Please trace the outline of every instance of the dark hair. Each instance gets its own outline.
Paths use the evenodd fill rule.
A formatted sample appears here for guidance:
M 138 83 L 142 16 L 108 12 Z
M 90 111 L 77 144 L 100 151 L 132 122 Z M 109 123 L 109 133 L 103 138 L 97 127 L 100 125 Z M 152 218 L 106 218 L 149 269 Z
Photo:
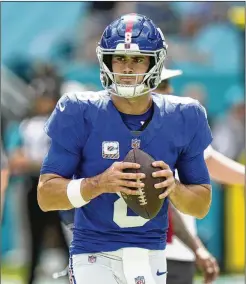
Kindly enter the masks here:
M 169 87 L 169 79 L 166 79 L 162 81 L 161 82 L 158 86 L 158 88 L 165 89 Z

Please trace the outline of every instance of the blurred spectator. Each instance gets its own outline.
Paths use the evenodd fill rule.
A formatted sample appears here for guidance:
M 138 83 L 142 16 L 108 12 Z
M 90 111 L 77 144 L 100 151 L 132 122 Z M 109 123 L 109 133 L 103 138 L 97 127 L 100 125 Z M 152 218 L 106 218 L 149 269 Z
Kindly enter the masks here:
M 8 59 L 6 59 L 5 64 L 8 68 L 12 72 L 26 83 L 29 84 L 32 79 L 33 73 L 34 72 L 33 67 L 33 63 L 31 59 L 29 57 L 21 55 L 22 54 L 14 54 Z
M 88 13 L 86 17 L 82 19 L 77 33 L 78 46 L 77 47 L 77 59 L 88 62 L 92 64 L 97 64 L 97 59 L 95 49 L 96 51 L 97 44 L 103 31 L 104 27 L 108 25 L 113 20 L 114 16 L 114 10 L 118 2 L 111 1 L 113 2 L 104 2 L 92 1 L 89 6 Z
M 63 74 L 66 80 L 77 81 L 87 86 L 88 89 L 92 90 L 101 90 L 100 74 L 97 56 L 96 53 L 97 44 L 103 32 L 105 26 L 106 26 L 114 19 L 120 15 L 129 12 L 133 12 L 135 8 L 134 2 L 129 3 L 121 2 L 105 2 L 91 1 L 87 12 L 87 16 L 81 19 L 77 31 L 76 42 L 74 50 L 74 60 L 67 66 L 63 67 Z
M 88 88 L 87 90 L 87 87 L 80 83 L 76 81 L 67 81 L 63 83 L 61 87 L 61 93 L 60 91 L 61 95 L 62 95 L 69 92 L 83 92 L 89 90 Z
M 76 43 L 75 43 L 73 35 L 70 35 L 66 37 L 63 36 L 61 39 L 56 40 L 56 41 L 52 46 L 51 50 L 50 51 L 50 56 L 51 60 L 54 64 L 60 68 L 63 68 L 68 62 L 72 62 L 75 58 L 75 55 Z
M 203 84 L 194 82 L 195 83 L 189 83 L 184 86 L 181 92 L 181 96 L 188 97 L 190 97 L 196 100 L 198 100 L 207 110 L 208 104 L 208 95 L 206 87 Z M 213 121 L 212 122 L 212 117 L 208 116 L 209 125 L 212 125 Z
M 205 66 L 209 64 L 209 55 L 207 52 L 201 51 L 194 46 L 194 41 L 195 37 L 199 31 L 206 21 L 206 16 L 209 12 L 210 8 L 210 3 L 185 2 L 187 3 L 177 3 L 177 5 L 182 6 L 182 10 L 178 10 L 174 3 L 169 5 L 178 20 L 174 19 L 172 23 L 174 25 L 178 24 L 178 28 L 177 32 L 173 33 L 168 32 L 166 37 L 168 45 L 169 45 L 168 54 L 166 65 L 171 66 L 174 68 L 181 68 L 184 72 L 188 72 L 192 68 L 197 68 L 201 65 Z
M 242 37 L 238 29 L 234 27 L 226 22 L 212 22 L 201 28 L 199 32 L 194 40 L 194 48 L 200 52 L 208 55 L 206 65 L 211 71 L 223 74 L 224 73 L 242 72 L 241 56 L 243 52 L 243 45 L 244 37 Z M 226 59 L 226 69 L 225 66 L 225 57 Z
M 38 97 L 42 97 L 42 99 L 46 98 L 56 100 L 58 100 L 60 96 L 59 97 L 61 86 L 64 80 L 60 76 L 55 68 L 51 65 L 46 63 L 46 64 L 41 63 L 37 62 L 35 65 L 35 75 L 30 84 L 31 88 L 32 86 L 35 91 L 37 99 Z M 48 113 L 50 112 L 50 109 L 47 109 Z
M 89 7 L 88 11 L 93 17 L 94 13 L 99 13 L 104 14 L 108 12 L 111 13 L 113 9 L 114 9 L 117 4 L 117 2 L 113 1 L 107 2 L 103 3 L 105 2 L 95 1 L 91 1 Z M 111 21 L 110 19 L 109 24 Z
M 44 124 L 54 108 L 60 95 L 61 79 L 56 73 L 53 67 L 47 64 L 39 64 L 35 66 L 36 72 L 32 81 L 31 84 L 35 91 L 36 98 L 33 103 L 32 113 L 20 123 L 19 131 L 22 141 L 22 145 L 13 152 L 11 153 L 9 161 L 11 172 L 15 175 L 23 175 L 25 178 L 24 186 L 28 190 L 27 199 L 27 211 L 30 224 L 31 240 L 31 265 L 27 281 L 28 284 L 34 283 L 35 275 L 35 269 L 38 263 L 40 252 L 43 244 L 44 234 L 48 228 L 52 229 L 52 242 L 55 240 L 54 235 L 59 238 L 62 246 L 68 257 L 68 248 L 62 230 L 59 217 L 58 212 L 43 212 L 39 207 L 37 201 L 37 187 L 40 169 L 43 159 L 48 150 L 50 143 L 50 138 L 43 132 Z
M 5 198 L 4 203 L 2 220 L 1 229 L 1 252 L 3 260 L 7 260 L 12 265 L 22 265 L 25 261 L 25 251 L 21 249 L 24 249 L 26 244 L 25 239 L 26 224 L 25 223 L 25 212 L 23 212 L 23 202 L 25 198 L 25 192 L 23 189 L 22 184 L 23 180 L 21 176 L 13 176 L 9 164 L 9 179 L 8 186 L 5 193 Z M 19 122 L 13 120 L 7 122 L 5 128 L 3 132 L 3 141 L 4 149 L 7 154 L 9 160 L 10 156 L 15 150 L 21 146 L 21 141 L 18 130 L 19 126 Z M 17 234 L 12 232 L 19 232 Z
M 74 57 L 70 64 L 62 69 L 62 73 L 65 79 L 69 81 L 77 81 L 83 84 L 88 84 L 92 90 L 96 90 L 100 88 L 101 84 L 100 79 L 96 53 L 95 51 L 102 32 L 103 27 L 109 23 L 112 15 L 111 10 L 115 6 L 115 2 L 109 2 L 104 6 L 99 3 L 90 2 L 88 12 L 86 17 L 81 19 L 78 25 L 77 33 L 75 41 L 76 42 L 74 50 Z
M 243 39 L 239 31 L 232 26 L 228 20 L 228 12 L 230 5 L 224 2 L 164 2 L 140 2 L 137 6 L 137 12 L 153 18 L 156 24 L 160 26 L 166 37 L 167 42 L 169 46 L 167 59 L 165 65 L 172 68 L 179 68 L 188 74 L 200 73 L 202 74 L 207 71 L 213 71 L 225 73 L 238 72 L 241 70 L 240 61 L 240 56 L 243 52 Z M 224 68 L 224 59 L 227 58 L 227 68 Z
M 161 29 L 164 35 L 177 34 L 180 28 L 181 20 L 180 22 L 181 17 L 180 16 L 175 10 L 170 3 L 171 2 L 156 2 L 152 1 L 154 2 L 136 2 L 136 11 L 137 13 L 145 15 L 153 20 Z
M 207 102 L 208 96 L 206 89 L 204 85 L 199 83 L 190 83 L 188 84 L 187 84 L 183 87 L 181 95 L 184 97 L 190 97 L 196 100 L 197 100 L 205 107 L 207 106 Z
M 223 154 L 235 160 L 237 160 L 242 153 L 245 146 L 245 110 L 244 91 L 241 86 L 236 85 L 231 87 L 228 91 L 226 95 L 227 109 L 225 116 L 218 118 L 215 123 L 213 127 L 213 134 L 214 138 L 213 143 L 214 148 Z

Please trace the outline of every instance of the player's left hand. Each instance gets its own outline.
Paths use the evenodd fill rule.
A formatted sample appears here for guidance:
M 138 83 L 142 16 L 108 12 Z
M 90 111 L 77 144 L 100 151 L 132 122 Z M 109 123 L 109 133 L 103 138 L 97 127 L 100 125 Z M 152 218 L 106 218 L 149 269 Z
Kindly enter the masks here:
M 166 180 L 160 183 L 155 184 L 155 188 L 166 188 L 165 192 L 159 195 L 160 200 L 161 199 L 163 199 L 166 197 L 175 189 L 176 185 L 175 179 L 171 170 L 168 164 L 167 164 L 163 161 L 156 161 L 151 164 L 155 167 L 163 168 L 162 169 L 162 170 L 157 171 L 152 174 L 154 178 L 155 177 L 165 177 L 166 179 Z
M 210 284 L 218 277 L 219 273 L 220 270 L 217 262 L 215 258 L 208 252 L 206 248 L 200 247 L 196 252 L 196 263 L 199 269 L 203 272 L 204 280 L 204 284 Z

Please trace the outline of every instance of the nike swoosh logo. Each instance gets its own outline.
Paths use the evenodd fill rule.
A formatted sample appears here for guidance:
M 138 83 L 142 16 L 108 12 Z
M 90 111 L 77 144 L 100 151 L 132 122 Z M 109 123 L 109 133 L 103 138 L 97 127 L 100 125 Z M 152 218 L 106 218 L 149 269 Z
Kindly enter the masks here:
M 156 275 L 159 276 L 166 274 L 166 272 L 159 272 L 159 270 L 158 268 Z

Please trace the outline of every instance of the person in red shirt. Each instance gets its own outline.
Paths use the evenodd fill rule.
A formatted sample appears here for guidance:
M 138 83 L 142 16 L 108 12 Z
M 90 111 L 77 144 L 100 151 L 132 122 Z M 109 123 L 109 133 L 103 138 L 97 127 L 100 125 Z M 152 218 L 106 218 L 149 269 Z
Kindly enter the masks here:
M 169 206 L 168 212 L 169 228 L 168 227 L 167 238 L 167 243 L 171 243 L 172 242 L 173 234 L 174 234 L 173 229 L 173 224 L 172 215 L 170 207 Z

